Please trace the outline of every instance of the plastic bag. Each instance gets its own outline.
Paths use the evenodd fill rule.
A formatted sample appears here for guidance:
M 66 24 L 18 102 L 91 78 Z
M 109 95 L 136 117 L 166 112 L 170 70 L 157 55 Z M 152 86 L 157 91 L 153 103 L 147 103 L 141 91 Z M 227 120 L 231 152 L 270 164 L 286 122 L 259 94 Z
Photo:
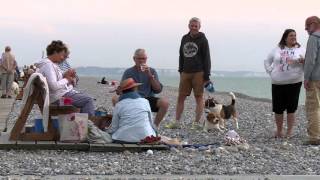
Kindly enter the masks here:
M 60 141 L 67 142 L 81 142 L 86 140 L 87 139 L 88 131 L 88 114 L 86 113 L 73 113 L 71 114 L 63 115 L 59 115 L 59 125 L 60 137 Z

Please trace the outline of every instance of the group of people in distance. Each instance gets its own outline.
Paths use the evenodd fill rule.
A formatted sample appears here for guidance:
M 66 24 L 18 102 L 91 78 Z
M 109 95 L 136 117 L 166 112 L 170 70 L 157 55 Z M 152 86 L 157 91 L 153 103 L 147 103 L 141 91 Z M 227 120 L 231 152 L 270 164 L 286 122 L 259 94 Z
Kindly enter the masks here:
M 286 136 L 291 137 L 293 133 L 293 129 L 295 122 L 295 115 L 298 105 L 300 90 L 303 80 L 306 91 L 306 115 L 308 122 L 309 144 L 320 144 L 320 18 L 313 16 L 306 19 L 305 30 L 310 34 L 306 50 L 297 42 L 296 33 L 293 29 L 286 29 L 277 47 L 273 49 L 264 62 L 265 68 L 272 80 L 272 104 L 277 130 L 274 136 L 279 138 L 284 137 L 283 130 L 284 112 L 287 111 L 287 122 L 288 126 Z M 120 85 L 112 99 L 114 107 L 111 131 L 113 142 L 120 142 L 135 143 L 148 136 L 157 136 L 157 131 L 169 108 L 169 102 L 167 98 L 155 96 L 164 90 L 156 70 L 147 64 L 148 57 L 145 49 L 140 48 L 135 50 L 133 57 L 134 66 L 126 69 L 122 77 Z M 179 52 L 179 65 L 180 81 L 176 106 L 176 115 L 174 119 L 164 126 L 168 128 L 180 128 L 185 99 L 191 95 L 192 89 L 196 101 L 195 116 L 191 129 L 197 129 L 202 128 L 200 122 L 204 108 L 204 85 L 210 81 L 211 63 L 209 45 L 208 41 L 204 33 L 200 32 L 201 22 L 199 18 L 193 17 L 188 24 L 189 32 L 182 37 Z M 71 97 L 73 105 L 81 109 L 81 112 L 94 116 L 95 107 L 91 97 L 74 89 L 78 79 L 75 70 L 71 68 L 67 61 L 70 52 L 66 44 L 59 40 L 51 42 L 47 47 L 47 57 L 36 63 L 39 73 L 46 77 L 50 94 L 50 103 L 58 103 L 61 97 Z M 2 56 L 2 61 L 7 61 L 7 57 L 14 58 L 9 55 Z M 155 118 L 152 117 L 152 112 L 156 112 Z M 15 64 L 9 65 L 13 68 Z
M 281 138 L 285 136 L 289 138 L 292 136 L 295 122 L 295 113 L 298 106 L 300 90 L 303 82 L 306 93 L 305 110 L 306 108 L 306 116 L 308 123 L 307 130 L 309 137 L 307 144 L 311 144 L 320 145 L 320 63 L 320 19 L 316 16 L 311 16 L 306 19 L 305 24 L 305 29 L 308 33 L 310 35 L 307 43 L 307 48 L 305 49 L 297 42 L 296 33 L 294 29 L 286 29 L 283 34 L 281 39 L 276 48 L 271 51 L 264 63 L 266 72 L 270 75 L 272 82 L 272 108 L 274 113 L 277 130 L 274 137 Z M 286 135 L 283 134 L 284 111 L 287 111 L 287 130 Z

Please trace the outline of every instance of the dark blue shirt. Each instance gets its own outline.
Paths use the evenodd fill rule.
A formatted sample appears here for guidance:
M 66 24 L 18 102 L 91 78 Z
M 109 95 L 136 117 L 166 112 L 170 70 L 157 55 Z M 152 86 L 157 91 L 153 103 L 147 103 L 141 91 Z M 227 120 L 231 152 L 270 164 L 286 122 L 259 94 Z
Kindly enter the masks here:
M 122 80 L 124 80 L 128 78 L 132 78 L 138 83 L 143 83 L 142 85 L 138 86 L 138 93 L 143 97 L 150 97 L 154 96 L 162 91 L 162 83 L 160 91 L 156 91 L 152 89 L 151 82 L 149 81 L 151 81 L 148 76 L 147 73 L 139 71 L 138 70 L 134 65 L 133 67 L 126 69 L 122 77 Z M 150 68 L 151 73 L 153 74 L 155 79 L 160 82 L 158 76 L 158 75 L 154 68 Z

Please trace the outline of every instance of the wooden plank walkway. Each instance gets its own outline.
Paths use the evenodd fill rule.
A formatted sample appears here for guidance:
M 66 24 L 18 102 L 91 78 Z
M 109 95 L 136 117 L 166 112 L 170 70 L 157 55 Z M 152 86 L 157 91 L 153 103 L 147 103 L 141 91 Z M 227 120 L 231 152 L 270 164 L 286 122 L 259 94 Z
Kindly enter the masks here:
M 10 131 L 4 132 L 3 131 L 6 127 L 6 123 L 8 116 L 12 109 L 15 98 L 9 99 L 0 99 L 0 150 L 20 149 L 25 150 L 74 150 L 81 151 L 104 152 L 119 152 L 127 150 L 133 152 L 147 151 L 148 149 L 157 150 L 167 150 L 170 148 L 165 145 L 147 145 L 125 144 L 101 144 L 79 143 L 64 143 L 56 141 L 9 141 Z
M 12 109 L 13 104 L 15 100 L 14 98 L 8 99 L 1 99 L 0 97 L 0 132 L 2 132 L 6 126 L 6 123 L 8 116 Z
M 13 149 L 26 150 L 73 150 L 80 151 L 103 152 L 121 152 L 127 150 L 133 152 L 137 152 L 146 151 L 150 149 L 153 150 L 169 150 L 169 147 L 165 145 L 148 145 L 126 144 L 112 144 L 114 143 L 106 144 L 102 144 L 80 143 L 65 143 L 53 141 L 10 141 L 8 140 L 10 135 L 10 133 L 6 132 L 1 132 L 0 137 L 0 150 L 9 150 Z

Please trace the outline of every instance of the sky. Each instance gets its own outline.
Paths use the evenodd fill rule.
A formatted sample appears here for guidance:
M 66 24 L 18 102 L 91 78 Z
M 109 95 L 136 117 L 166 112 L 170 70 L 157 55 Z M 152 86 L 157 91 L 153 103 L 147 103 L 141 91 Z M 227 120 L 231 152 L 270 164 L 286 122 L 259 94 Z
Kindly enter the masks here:
M 163 68 L 178 69 L 178 54 L 181 38 L 184 34 L 188 33 L 188 22 L 191 17 L 199 17 L 202 21 L 200 31 L 204 32 L 209 42 L 212 65 L 212 70 L 241 71 L 255 71 L 260 72 L 264 71 L 263 62 L 270 51 L 277 45 L 285 29 L 289 28 L 296 29 L 298 41 L 305 48 L 308 36 L 304 29 L 304 21 L 309 16 L 315 15 L 320 16 L 319 0 L 195 0 L 84 0 L 0 0 L 1 7 L 0 14 L 0 50 L 3 51 L 6 45 L 10 45 L 19 65 L 29 65 L 40 60 L 43 52 L 48 44 L 53 40 L 63 40 L 71 49 L 70 62 L 74 67 L 87 66 L 112 67 L 130 67 L 134 63 L 132 57 L 135 49 L 140 48 L 146 49 L 148 56 L 148 65 L 157 68 Z

